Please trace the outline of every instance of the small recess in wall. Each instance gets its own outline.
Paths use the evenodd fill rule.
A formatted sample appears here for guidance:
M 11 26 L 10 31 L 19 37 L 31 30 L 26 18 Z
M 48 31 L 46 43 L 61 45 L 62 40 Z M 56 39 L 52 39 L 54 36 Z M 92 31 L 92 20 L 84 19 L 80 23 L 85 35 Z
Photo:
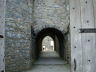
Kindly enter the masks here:
M 77 48 L 75 45 L 74 48 Z
M 89 20 L 85 21 L 88 23 L 89 23 Z
M 88 60 L 89 63 L 91 60 Z
M 71 8 L 74 10 L 76 8 Z
M 3 57 L 3 61 L 4 63 L 4 59 Z
M 85 1 L 86 4 L 89 2 Z
M 3 72 L 4 72 L 4 70 L 0 71 Z
M 90 42 L 90 40 L 87 41 Z
M 0 35 L 0 38 L 4 38 L 3 35 Z
M 77 28 L 75 26 L 72 28 Z

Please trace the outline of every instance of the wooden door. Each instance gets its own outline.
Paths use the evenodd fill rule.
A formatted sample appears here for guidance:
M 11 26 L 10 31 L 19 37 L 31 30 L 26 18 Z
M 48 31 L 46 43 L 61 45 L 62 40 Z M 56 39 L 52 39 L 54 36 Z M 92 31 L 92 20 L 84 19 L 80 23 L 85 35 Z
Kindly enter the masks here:
M 95 17 L 96 15 L 94 9 L 95 11 L 94 6 L 95 5 L 93 1 L 95 0 L 70 0 L 70 25 L 71 41 L 71 72 L 96 72 L 95 70 L 96 66 L 96 32 Z
M 71 72 L 82 72 L 82 66 L 83 68 L 82 63 L 82 47 L 81 38 L 81 34 L 79 30 L 81 27 L 81 16 L 80 9 L 81 11 L 80 4 L 80 0 L 70 0 L 70 26 L 71 40 Z
M 81 24 L 83 32 L 82 33 L 82 43 L 83 57 L 83 72 L 96 72 L 95 67 L 96 69 L 96 57 L 95 59 L 96 55 L 95 57 L 96 53 L 96 44 L 95 46 L 96 42 L 95 43 L 96 39 L 95 29 L 95 25 L 94 21 L 95 23 L 94 18 L 94 11 L 93 7 L 94 9 L 93 4 L 93 0 L 81 0 L 81 20 L 82 24 L 81 22 L 82 26 Z

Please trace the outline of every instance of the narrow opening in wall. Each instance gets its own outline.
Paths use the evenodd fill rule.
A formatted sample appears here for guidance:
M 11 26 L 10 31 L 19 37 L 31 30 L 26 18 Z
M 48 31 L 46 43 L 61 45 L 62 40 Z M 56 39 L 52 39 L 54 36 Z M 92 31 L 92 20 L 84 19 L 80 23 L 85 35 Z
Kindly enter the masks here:
M 4 72 L 4 70 L 0 71 L 3 72 Z
M 51 51 L 49 52 L 54 51 L 54 40 L 49 36 L 47 36 L 43 39 L 42 44 L 42 52 Z

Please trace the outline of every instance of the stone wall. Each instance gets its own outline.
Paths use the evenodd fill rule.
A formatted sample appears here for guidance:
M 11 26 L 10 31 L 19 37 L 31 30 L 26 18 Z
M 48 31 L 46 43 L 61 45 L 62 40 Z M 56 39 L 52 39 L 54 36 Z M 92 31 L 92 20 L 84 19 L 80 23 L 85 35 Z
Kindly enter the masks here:
M 34 13 L 33 18 L 34 16 L 34 21 L 33 28 L 35 29 L 36 33 L 44 28 L 48 27 L 52 27 L 64 32 L 64 33 L 67 32 L 67 28 L 69 24 L 69 0 L 35 0 L 34 5 Z
M 65 52 L 64 50 L 65 57 L 65 59 L 69 64 L 71 60 L 71 53 L 70 55 L 71 51 L 71 47 L 70 44 L 71 46 L 70 37 L 70 32 L 69 31 L 63 36 L 65 36 L 64 38 L 64 42 Z
M 5 54 L 4 55 L 5 51 L 4 53 L 5 49 L 5 41 L 4 43 L 5 37 L 5 12 L 6 0 L 0 0 L 0 72 L 5 72 L 5 62 L 4 58 Z
M 6 28 L 5 35 L 6 36 L 5 41 L 5 53 L 6 57 L 5 55 L 6 68 L 6 72 L 18 72 L 23 70 L 26 69 L 30 68 L 31 62 L 31 55 L 30 57 L 31 49 L 30 51 L 31 47 L 31 32 L 32 16 L 32 0 L 7 0 L 6 3 L 6 26 L 5 24 Z

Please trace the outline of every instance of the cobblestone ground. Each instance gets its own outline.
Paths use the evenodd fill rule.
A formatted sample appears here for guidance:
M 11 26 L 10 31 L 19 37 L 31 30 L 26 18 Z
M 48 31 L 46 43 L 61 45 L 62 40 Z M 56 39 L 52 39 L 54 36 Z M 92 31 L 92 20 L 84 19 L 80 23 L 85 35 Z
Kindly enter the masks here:
M 43 52 L 41 55 L 40 59 L 35 63 L 34 64 L 31 70 L 25 72 L 70 72 L 70 68 L 69 64 L 67 64 L 64 60 L 60 59 L 57 53 L 55 52 Z

